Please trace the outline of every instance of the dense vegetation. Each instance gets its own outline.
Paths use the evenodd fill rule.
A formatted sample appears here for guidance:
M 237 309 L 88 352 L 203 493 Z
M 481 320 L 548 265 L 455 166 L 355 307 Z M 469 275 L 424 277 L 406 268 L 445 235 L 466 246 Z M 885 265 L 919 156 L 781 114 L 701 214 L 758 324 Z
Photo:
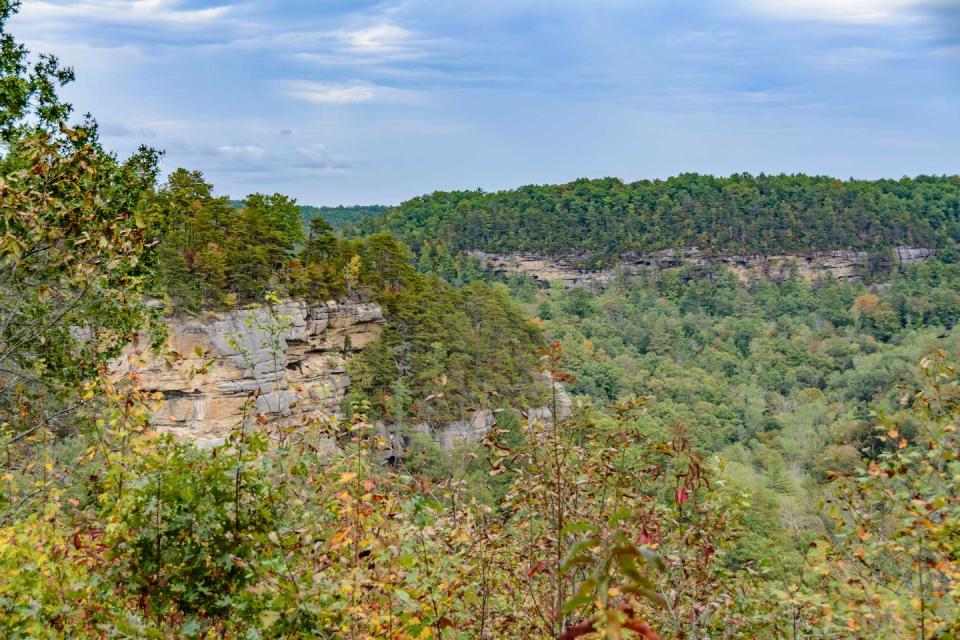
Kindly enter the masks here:
M 314 218 L 321 217 L 335 230 L 361 222 L 367 219 L 377 217 L 388 211 L 389 207 L 378 205 L 364 205 L 346 206 L 340 205 L 335 207 L 327 206 L 318 207 L 309 205 L 301 205 L 299 209 L 304 220 L 308 225 Z
M 380 342 L 365 351 L 353 365 L 355 401 L 369 400 L 374 417 L 390 417 L 399 410 L 413 418 L 436 420 L 458 418 L 465 408 L 528 401 L 538 396 L 535 351 L 543 342 L 541 334 L 521 313 L 503 289 L 478 282 L 462 290 L 413 268 L 409 250 L 387 233 L 355 239 L 338 238 L 323 218 L 314 218 L 304 234 L 296 202 L 282 195 L 251 194 L 238 207 L 213 194 L 213 188 L 200 173 L 181 170 L 174 171 L 160 188 L 143 198 L 150 230 L 156 234 L 155 267 L 147 290 L 164 297 L 168 311 L 192 312 L 230 308 L 263 301 L 267 293 L 318 302 L 332 299 L 375 300 L 381 304 L 388 322 Z M 429 407 L 420 400 L 432 394 L 440 394 Z
M 485 639 L 492 638 L 952 638 L 960 634 L 960 435 L 960 377 L 955 326 L 960 316 L 960 268 L 943 260 L 914 265 L 884 286 L 790 279 L 743 284 L 721 268 L 672 269 L 617 283 L 603 292 L 541 288 L 527 278 L 489 284 L 477 264 L 455 259 L 457 247 L 417 243 L 418 257 L 386 232 L 345 240 L 319 217 L 304 231 L 296 203 L 283 195 L 250 195 L 239 208 L 216 196 L 199 172 L 178 170 L 158 185 L 156 153 L 146 148 L 123 162 L 102 149 L 92 120 L 69 128 L 70 107 L 57 98 L 57 87 L 72 76 L 50 57 L 30 65 L 24 49 L 5 33 L 0 40 L 0 239 L 0 637 L 13 639 L 196 638 L 242 639 L 295 638 Z M 254 413 L 255 395 L 226 443 L 205 451 L 150 430 L 156 399 L 140 390 L 136 373 L 121 377 L 109 364 L 133 335 L 153 328 L 159 350 L 163 337 L 146 300 L 162 296 L 170 313 L 205 313 L 251 303 L 274 304 L 280 297 L 377 299 L 388 314 L 383 338 L 353 361 L 353 410 L 288 434 Z M 476 409 L 496 410 L 496 426 L 484 440 L 445 452 L 415 423 L 461 417 Z M 541 376 L 576 393 L 572 415 L 562 420 L 524 419 L 515 409 L 557 405 L 557 387 L 539 389 Z M 951 234 L 949 204 L 940 224 L 927 221 L 938 243 Z M 407 445 L 401 452 L 374 419 L 385 419 Z M 949 202 L 949 179 L 930 180 L 930 189 Z M 17 5 L 0 0 L 0 29 Z M 575 237 L 576 229 L 556 225 L 556 237 Z
M 399 235 L 416 250 L 442 237 L 451 251 L 480 250 L 491 252 L 526 251 L 554 254 L 583 252 L 596 262 L 628 253 L 694 247 L 708 253 L 732 255 L 775 254 L 841 249 L 875 250 L 896 245 L 940 247 L 951 252 L 960 237 L 960 180 L 957 176 L 868 181 L 794 175 L 767 176 L 735 175 L 726 179 L 688 173 L 670 179 L 624 183 L 618 179 L 580 180 L 563 185 L 529 186 L 510 191 L 487 193 L 481 191 L 439 192 L 410 200 L 359 227 L 365 230 L 387 230 Z
M 296 205 L 305 226 L 308 229 L 313 219 L 321 218 L 335 230 L 362 222 L 367 219 L 381 215 L 390 209 L 381 205 L 328 206 Z M 229 205 L 235 208 L 244 208 L 244 200 L 229 199 Z
M 950 331 L 960 319 L 960 267 L 935 262 L 915 265 L 876 293 L 862 285 L 825 280 L 814 282 L 761 280 L 748 287 L 718 268 L 713 278 L 691 277 L 690 268 L 651 272 L 638 281 L 622 282 L 597 295 L 582 289 L 542 291 L 530 281 L 518 278 L 511 283 L 531 314 L 538 314 L 549 337 L 563 345 L 575 381 L 571 389 L 601 406 L 633 397 L 649 398 L 647 411 L 637 424 L 648 434 L 683 433 L 699 451 L 717 453 L 724 462 L 723 478 L 753 495 L 752 535 L 744 538 L 735 552 L 738 564 L 765 566 L 786 581 L 801 572 L 810 541 L 827 533 L 817 504 L 824 498 L 824 482 L 855 473 L 865 450 L 871 460 L 887 447 L 875 438 L 880 415 L 891 421 L 908 421 L 901 407 L 904 390 L 922 384 L 915 364 L 934 349 L 957 354 L 958 340 Z M 901 426 L 902 432 L 913 434 L 914 426 Z

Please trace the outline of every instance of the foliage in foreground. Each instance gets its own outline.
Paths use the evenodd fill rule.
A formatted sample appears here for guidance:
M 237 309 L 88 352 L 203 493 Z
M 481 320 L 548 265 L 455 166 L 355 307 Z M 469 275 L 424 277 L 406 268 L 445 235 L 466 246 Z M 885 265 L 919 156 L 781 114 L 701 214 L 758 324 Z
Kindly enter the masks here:
M 348 423 L 329 422 L 271 449 L 264 424 L 252 419 L 223 446 L 207 452 L 145 432 L 150 399 L 104 381 L 99 391 L 109 401 L 95 430 L 49 447 L 43 468 L 7 473 L 0 531 L 0 627 L 9 638 L 209 637 L 340 638 L 571 638 L 591 630 L 611 638 L 648 628 L 661 637 L 792 637 L 871 638 L 883 633 L 910 637 L 949 637 L 960 630 L 955 604 L 960 583 L 956 545 L 960 524 L 956 422 L 960 415 L 957 368 L 940 352 L 921 363 L 928 383 L 904 397 L 913 434 L 886 424 L 880 436 L 895 441 L 892 450 L 828 485 L 827 512 L 834 526 L 810 543 L 801 572 L 780 584 L 756 568 L 738 567 L 735 550 L 748 522 L 751 495 L 722 480 L 717 459 L 698 455 L 681 432 L 663 440 L 642 430 L 643 402 L 621 404 L 610 417 L 583 406 L 564 423 L 526 423 L 515 434 L 497 430 L 471 454 L 494 499 L 477 499 L 475 482 L 432 480 L 404 466 L 386 466 L 381 433 L 358 414 Z M 544 360 L 550 374 L 562 378 L 553 351 Z M 39 485 L 37 497 L 13 489 Z

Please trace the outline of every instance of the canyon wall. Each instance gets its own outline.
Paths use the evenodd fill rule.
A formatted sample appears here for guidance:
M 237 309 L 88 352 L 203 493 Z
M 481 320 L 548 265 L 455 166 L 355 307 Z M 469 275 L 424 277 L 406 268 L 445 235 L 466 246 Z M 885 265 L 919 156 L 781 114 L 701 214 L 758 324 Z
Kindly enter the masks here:
M 793 271 L 802 279 L 811 281 L 830 274 L 838 280 L 857 279 L 862 268 L 868 260 L 868 253 L 842 250 L 804 254 L 786 255 L 708 256 L 695 248 L 680 251 L 668 250 L 646 254 L 632 254 L 624 256 L 609 268 L 592 270 L 581 267 L 587 256 L 577 254 L 554 256 L 519 252 L 496 254 L 474 251 L 469 253 L 495 272 L 503 274 L 526 274 L 544 283 L 559 282 L 568 287 L 583 286 L 590 288 L 602 288 L 608 285 L 621 273 L 629 277 L 638 275 L 651 268 L 724 265 L 730 268 L 742 282 L 748 283 L 760 278 L 786 279 Z M 901 266 L 924 260 L 934 254 L 929 248 L 900 246 L 893 249 L 893 260 Z
M 168 432 L 194 441 L 200 446 L 218 445 L 245 416 L 265 415 L 271 425 L 296 427 L 324 415 L 337 413 L 350 382 L 344 366 L 351 353 L 360 350 L 379 337 L 383 322 L 383 312 L 377 304 L 328 302 L 315 305 L 287 301 L 273 308 L 261 307 L 195 316 L 178 316 L 167 319 L 169 355 L 154 355 L 143 345 L 134 344 L 116 366 L 116 375 L 136 372 L 142 388 L 163 396 L 152 422 L 158 432 Z
M 286 301 L 272 308 L 263 306 L 240 310 L 191 316 L 184 315 L 167 318 L 167 353 L 161 356 L 151 352 L 146 344 L 133 344 L 114 365 L 114 376 L 137 375 L 141 389 L 161 396 L 152 421 L 155 430 L 189 440 L 201 447 L 217 446 L 244 420 L 264 416 L 268 429 L 301 427 L 316 419 L 339 413 L 350 383 L 345 364 L 351 356 L 379 338 L 384 322 L 381 307 L 371 303 L 328 303 L 316 305 Z M 462 442 L 476 442 L 483 438 L 497 421 L 493 411 L 477 411 L 449 424 L 417 424 L 414 429 L 432 435 L 442 447 L 451 448 Z M 563 419 L 570 413 L 571 402 L 562 386 L 557 384 L 558 412 Z M 393 442 L 391 426 L 380 425 L 396 454 L 401 454 L 404 442 Z M 550 410 L 536 407 L 525 414 L 531 419 L 550 420 Z

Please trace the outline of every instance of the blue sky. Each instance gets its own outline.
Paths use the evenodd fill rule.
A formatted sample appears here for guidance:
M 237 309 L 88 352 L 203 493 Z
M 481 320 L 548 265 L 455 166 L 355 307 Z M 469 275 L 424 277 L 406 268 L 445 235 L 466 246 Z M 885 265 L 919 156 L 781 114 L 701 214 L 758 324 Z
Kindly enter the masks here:
M 960 0 L 357 0 L 26 0 L 10 29 L 33 50 L 58 53 L 79 75 L 66 94 L 80 112 L 90 111 L 99 119 L 106 144 L 122 155 L 145 143 L 166 150 L 165 166 L 202 169 L 222 194 L 283 191 L 309 204 L 392 203 L 439 189 L 494 189 L 591 177 L 654 178 L 692 170 L 712 174 L 802 172 L 864 178 L 960 172 Z

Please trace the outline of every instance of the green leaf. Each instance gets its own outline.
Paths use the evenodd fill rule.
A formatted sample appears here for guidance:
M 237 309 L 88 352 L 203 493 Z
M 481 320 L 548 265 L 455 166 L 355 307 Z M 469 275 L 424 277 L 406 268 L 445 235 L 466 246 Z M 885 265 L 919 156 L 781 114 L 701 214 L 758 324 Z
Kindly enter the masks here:
M 585 533 L 594 534 L 598 531 L 598 527 L 584 521 L 577 521 L 567 525 L 561 530 L 560 535 L 563 536 L 569 535 L 575 533 Z
M 594 559 L 584 552 L 594 549 L 599 544 L 599 540 L 595 538 L 590 538 L 576 543 L 571 546 L 561 563 L 560 570 L 565 572 L 570 568 L 574 566 L 593 564 Z
M 628 520 L 633 514 L 631 510 L 625 507 L 621 507 L 611 514 L 607 521 L 608 527 L 614 527 L 621 522 Z
M 565 602 L 562 610 L 565 614 L 569 614 L 579 608 L 588 604 L 593 600 L 593 596 L 596 589 L 596 581 L 592 578 L 584 581 L 579 585 L 577 590 L 574 595 Z
M 658 572 L 666 572 L 666 566 L 661 556 L 652 551 L 647 547 L 642 547 L 638 550 L 648 564 L 654 567 Z
M 663 608 L 666 608 L 667 604 L 665 599 L 658 591 L 637 585 L 628 585 L 622 588 L 625 591 L 645 598 Z

